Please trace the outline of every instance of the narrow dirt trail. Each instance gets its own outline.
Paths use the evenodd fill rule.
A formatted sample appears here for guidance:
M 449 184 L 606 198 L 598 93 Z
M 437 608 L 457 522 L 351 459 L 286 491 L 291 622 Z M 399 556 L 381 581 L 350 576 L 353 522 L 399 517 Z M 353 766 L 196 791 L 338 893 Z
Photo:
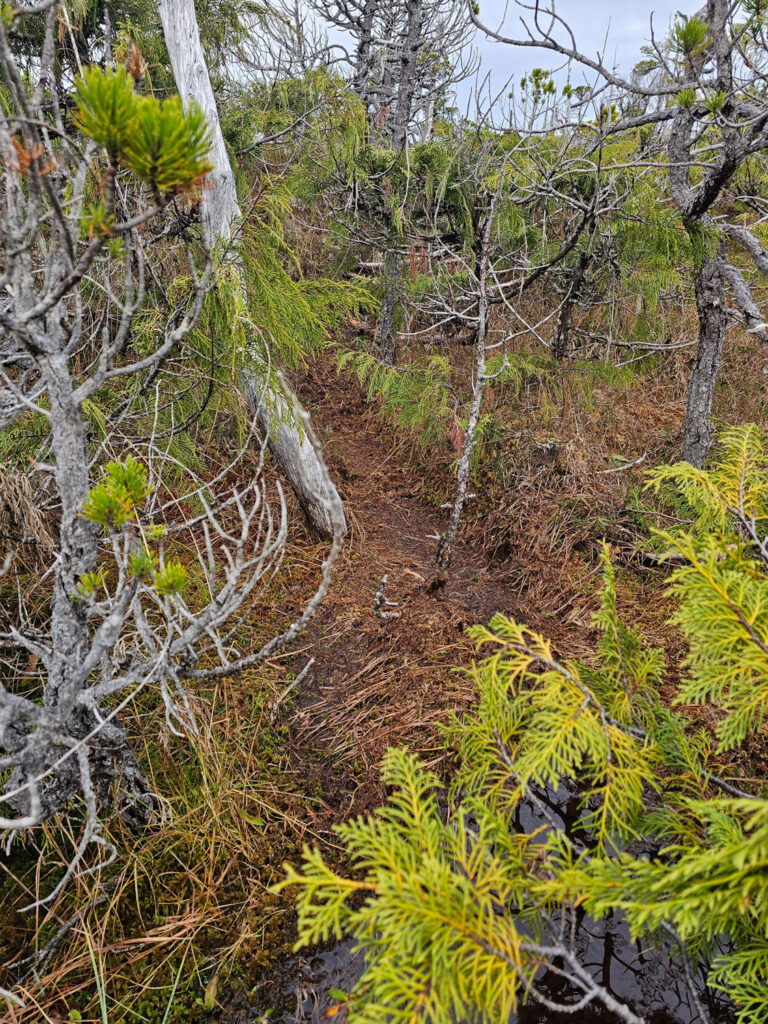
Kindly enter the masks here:
M 308 776 L 319 775 L 326 805 L 336 821 L 379 804 L 382 796 L 377 769 L 386 747 L 407 742 L 426 756 L 443 757 L 435 740 L 435 724 L 473 700 L 472 680 L 455 668 L 469 663 L 473 647 L 466 635 L 466 626 L 487 620 L 496 612 L 519 613 L 515 599 L 491 568 L 466 545 L 459 541 L 447 583 L 440 585 L 434 564 L 437 536 L 445 526 L 448 514 L 425 500 L 423 480 L 389 434 L 380 432 L 356 383 L 331 367 L 315 365 L 301 396 L 313 409 L 314 426 L 325 443 L 327 463 L 343 497 L 352 529 L 336 569 L 332 588 L 303 642 L 301 660 L 311 656 L 316 661 L 302 689 L 291 726 L 293 768 Z M 392 618 L 377 618 L 372 604 L 383 575 L 389 576 L 385 595 L 397 604 Z
M 386 747 L 405 743 L 434 765 L 450 768 L 435 727 L 452 712 L 471 707 L 475 699 L 472 678 L 456 669 L 469 666 L 474 652 L 465 627 L 488 620 L 498 610 L 524 621 L 536 621 L 535 598 L 522 598 L 509 585 L 510 565 L 490 565 L 468 544 L 459 542 L 446 586 L 435 588 L 434 550 L 448 515 L 426 500 L 422 479 L 387 431 L 380 431 L 356 384 L 327 367 L 315 367 L 302 397 L 313 409 L 315 424 L 324 441 L 327 461 L 346 505 L 352 529 L 335 575 L 332 590 L 305 638 L 296 669 L 310 656 L 316 659 L 289 723 L 291 768 L 318 802 L 312 837 L 327 840 L 326 855 L 332 859 L 335 842 L 330 825 L 379 806 L 385 797 L 379 778 L 379 764 Z M 657 1024 L 689 1024 L 697 1018 L 688 1005 L 684 978 L 665 960 L 633 943 L 621 920 L 590 922 L 581 935 L 586 961 L 603 971 L 602 982 Z M 353 991 L 364 967 L 362 954 L 354 952 L 351 940 L 287 959 L 275 1004 L 285 1003 L 276 1019 L 295 1024 L 320 1024 L 338 1011 L 338 990 Z M 573 1014 L 552 1013 L 534 1002 L 521 1008 L 509 1024 L 570 1024 Z M 399 602 L 399 617 L 381 621 L 373 612 L 374 595 L 385 572 L 389 599 Z M 581 1010 L 580 1024 L 610 1024 L 614 1017 L 597 1006 Z M 560 637 L 589 636 L 589 627 L 578 621 L 560 625 Z M 562 978 L 550 976 L 545 991 L 555 999 L 562 994 Z M 731 1017 L 712 1015 L 721 1024 L 731 1024 Z

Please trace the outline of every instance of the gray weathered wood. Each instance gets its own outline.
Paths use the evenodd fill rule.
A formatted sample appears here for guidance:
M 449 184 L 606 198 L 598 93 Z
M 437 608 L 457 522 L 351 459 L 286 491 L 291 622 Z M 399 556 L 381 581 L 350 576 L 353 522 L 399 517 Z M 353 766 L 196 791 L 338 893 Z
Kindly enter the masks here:
M 202 208 L 203 227 L 209 245 L 230 241 L 241 217 L 234 175 L 222 133 L 216 104 L 202 47 L 193 0 L 158 0 L 164 35 L 177 87 L 184 104 L 196 102 L 206 115 L 211 132 L 211 187 L 204 190 Z M 260 431 L 268 437 L 268 447 L 280 471 L 290 483 L 313 531 L 319 536 L 329 539 L 333 536 L 331 505 L 341 503 L 337 493 L 329 494 L 327 479 L 310 440 L 298 424 L 292 409 L 266 378 L 251 372 L 242 374 L 243 392 L 256 416 Z

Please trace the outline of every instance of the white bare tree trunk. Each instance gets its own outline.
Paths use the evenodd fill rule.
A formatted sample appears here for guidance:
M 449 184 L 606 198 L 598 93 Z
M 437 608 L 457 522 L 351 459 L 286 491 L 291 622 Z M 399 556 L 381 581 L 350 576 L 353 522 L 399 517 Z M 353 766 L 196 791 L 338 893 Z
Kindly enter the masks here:
M 459 530 L 463 509 L 466 502 L 472 461 L 475 451 L 482 404 L 488 379 L 486 373 L 488 324 L 490 312 L 489 289 L 491 238 L 498 196 L 497 192 L 481 236 L 475 292 L 477 297 L 478 309 L 475 333 L 474 373 L 473 394 L 468 421 L 457 469 L 457 485 L 447 528 L 439 542 L 436 554 L 436 562 L 441 572 L 446 572 L 451 564 L 454 544 Z
M 159 8 L 165 40 L 178 90 L 185 106 L 194 100 L 206 115 L 212 136 L 210 158 L 215 168 L 210 174 L 212 186 L 204 191 L 202 214 L 204 231 L 209 245 L 229 240 L 240 215 L 234 176 L 221 130 L 217 107 L 204 57 L 193 0 L 159 0 Z M 331 505 L 342 506 L 337 493 L 329 494 L 328 487 L 334 488 L 323 471 L 314 448 L 305 432 L 299 428 L 294 414 L 284 397 L 275 391 L 266 378 L 250 372 L 243 381 L 243 391 L 251 407 L 257 412 L 259 429 L 268 436 L 268 447 L 279 469 L 290 483 L 314 533 L 329 540 L 333 535 Z

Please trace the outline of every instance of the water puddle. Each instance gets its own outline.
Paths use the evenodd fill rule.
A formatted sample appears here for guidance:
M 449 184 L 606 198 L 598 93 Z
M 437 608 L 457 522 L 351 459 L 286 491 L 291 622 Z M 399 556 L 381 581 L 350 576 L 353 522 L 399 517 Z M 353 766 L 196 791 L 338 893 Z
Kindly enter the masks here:
M 650 1024 L 704 1024 L 692 1003 L 681 964 L 667 955 L 631 942 L 625 923 L 612 918 L 600 923 L 585 919 L 578 930 L 583 962 L 600 984 Z M 361 953 L 354 953 L 352 942 L 343 942 L 322 953 L 295 960 L 295 978 L 286 988 L 284 1006 L 276 1018 L 284 1024 L 321 1024 L 332 1019 L 341 1024 L 347 1016 L 338 994 L 352 992 L 363 970 L 364 960 Z M 599 1004 L 585 1008 L 576 1014 L 557 1013 L 530 1001 L 521 1007 L 509 1024 L 616 1024 L 617 1018 Z M 698 977 L 699 993 L 711 1024 L 733 1024 L 736 1015 L 723 998 L 704 989 L 703 977 Z M 536 981 L 538 989 L 551 1000 L 566 1003 L 574 1000 L 574 994 L 560 976 L 543 971 Z
M 597 922 L 582 913 L 578 922 L 575 948 L 581 963 L 601 986 L 650 1024 L 705 1024 L 693 1000 L 678 951 L 674 948 L 660 951 L 648 945 L 632 942 L 626 922 L 614 914 Z M 355 953 L 352 941 L 345 941 L 312 956 L 298 957 L 289 965 L 282 1009 L 273 1019 L 285 1024 L 319 1024 L 330 1020 L 343 1024 L 346 1014 L 341 993 L 352 993 L 364 969 L 363 953 Z M 515 828 L 528 834 L 540 828 L 562 827 L 578 845 L 584 841 L 574 829 L 580 815 L 578 791 L 573 786 L 563 786 L 555 793 L 538 792 L 534 802 L 524 801 L 516 812 Z M 574 1013 L 556 1012 L 531 1000 L 520 1008 L 509 1024 L 616 1024 L 617 1017 L 598 1003 Z M 712 1024 L 734 1024 L 735 1016 L 728 999 L 706 989 L 704 976 L 701 971 L 694 977 L 699 999 Z M 542 970 L 536 980 L 536 988 L 551 1001 L 565 1005 L 579 999 L 563 977 L 552 971 Z

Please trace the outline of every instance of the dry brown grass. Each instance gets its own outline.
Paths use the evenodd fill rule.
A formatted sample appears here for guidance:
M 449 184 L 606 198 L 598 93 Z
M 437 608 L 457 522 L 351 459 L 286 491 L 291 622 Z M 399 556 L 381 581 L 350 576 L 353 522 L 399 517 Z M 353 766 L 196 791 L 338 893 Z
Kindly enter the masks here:
M 268 723 L 267 704 L 277 689 L 278 674 L 266 674 L 225 684 L 195 702 L 199 736 L 185 741 L 169 735 L 160 717 L 144 716 L 145 753 L 155 787 L 166 798 L 166 821 L 130 833 L 115 823 L 111 837 L 121 853 L 115 866 L 99 875 L 79 879 L 52 908 L 18 924 L 17 945 L 6 959 L 17 959 L 25 939 L 33 938 L 38 954 L 59 934 L 38 980 L 28 975 L 18 990 L 28 1004 L 10 1019 L 19 1024 L 68 1020 L 72 1010 L 101 1023 L 100 990 L 108 1008 L 110 1024 L 135 1019 L 124 1005 L 159 1023 L 179 964 L 185 962 L 183 984 L 177 987 L 174 1004 L 189 1009 L 216 977 L 221 991 L 226 993 L 231 970 L 257 972 L 290 950 L 292 921 L 290 902 L 269 892 L 269 886 L 281 876 L 281 866 L 312 834 L 312 795 L 304 793 L 284 758 L 283 741 Z M 73 818 L 70 827 L 46 826 L 41 837 L 47 848 L 47 875 L 30 865 L 14 887 L 17 906 L 50 890 L 57 863 L 64 865 L 78 826 Z
M 41 555 L 49 555 L 53 549 L 53 542 L 50 526 L 36 504 L 35 497 L 29 478 L 24 472 L 0 468 L 0 555 L 12 549 L 15 554 L 24 553 L 26 562 L 30 560 L 27 551 L 31 548 Z

